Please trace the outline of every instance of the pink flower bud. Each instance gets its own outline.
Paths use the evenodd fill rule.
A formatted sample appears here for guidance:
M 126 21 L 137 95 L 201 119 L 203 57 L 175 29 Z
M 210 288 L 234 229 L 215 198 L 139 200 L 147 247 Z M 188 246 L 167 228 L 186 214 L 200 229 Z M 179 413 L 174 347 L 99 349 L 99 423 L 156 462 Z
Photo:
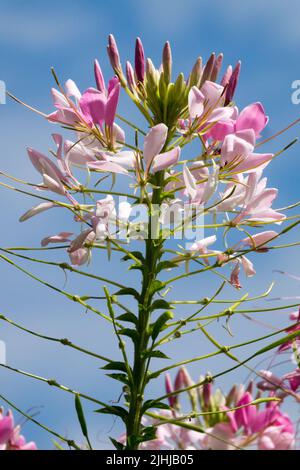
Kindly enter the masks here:
M 196 86 L 197 88 L 200 84 L 200 83 L 202 72 L 202 58 L 200 57 L 198 57 L 197 61 L 196 61 L 190 74 L 188 80 L 187 86 L 190 87 Z
M 136 83 L 134 75 L 134 71 L 132 66 L 130 62 L 128 61 L 127 60 L 126 67 L 126 71 L 127 83 L 130 90 L 134 93 L 136 89 Z
M 228 84 L 232 74 L 232 67 L 233 66 L 229 65 L 226 70 L 224 75 L 221 80 L 220 84 L 224 87 Z
M 165 80 L 166 83 L 170 83 L 171 79 L 172 69 L 172 56 L 170 44 L 168 41 L 165 44 L 163 51 L 162 59 L 162 63 Z
M 222 66 L 223 60 L 223 55 L 221 52 L 217 57 L 214 64 L 212 71 L 210 80 L 214 82 L 217 80 L 218 76 Z
M 120 59 L 119 53 L 116 42 L 114 37 L 111 33 L 108 38 L 108 43 L 107 50 L 111 65 L 115 72 L 121 72 L 122 69 Z
M 225 104 L 229 104 L 232 100 L 237 86 L 240 73 L 241 65 L 241 61 L 238 61 L 238 62 L 232 73 L 231 77 L 229 81 L 226 93 Z
M 135 52 L 135 71 L 137 79 L 140 83 L 144 81 L 145 71 L 145 58 L 143 45 L 139 37 L 136 39 Z
M 167 373 L 165 376 L 165 385 L 166 393 L 168 394 L 173 392 L 174 390 L 170 375 Z M 178 398 L 177 395 L 174 395 L 167 398 L 171 407 L 173 408 L 176 406 Z
M 205 65 L 202 76 L 201 81 L 201 87 L 205 82 L 206 80 L 210 80 L 211 75 L 215 64 L 215 53 L 212 53 Z
M 104 78 L 99 64 L 97 60 L 95 58 L 94 65 L 94 72 L 96 84 L 98 90 L 104 93 L 106 90 Z

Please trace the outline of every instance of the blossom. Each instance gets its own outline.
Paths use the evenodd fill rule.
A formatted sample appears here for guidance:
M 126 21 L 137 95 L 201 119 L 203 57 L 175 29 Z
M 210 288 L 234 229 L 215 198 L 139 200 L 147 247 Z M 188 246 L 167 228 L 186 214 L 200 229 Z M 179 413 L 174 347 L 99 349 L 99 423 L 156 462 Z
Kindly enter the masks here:
M 207 175 L 206 181 L 202 181 L 198 182 L 189 169 L 185 163 L 183 170 L 183 178 L 186 190 L 186 194 L 187 193 L 190 199 L 190 203 L 195 204 L 203 204 L 209 201 L 211 197 L 215 194 L 218 185 L 219 167 L 213 163 L 213 168 L 211 172 Z
M 95 76 L 97 85 L 100 90 L 92 87 L 88 88 L 82 95 L 76 85 L 72 80 L 68 80 L 65 85 L 65 89 L 64 93 L 52 88 L 52 94 L 54 105 L 58 110 L 48 116 L 49 121 L 75 126 L 77 123 L 81 123 L 89 129 L 96 125 L 102 127 L 104 122 L 110 129 L 113 125 L 120 92 L 120 84 L 119 80 L 116 76 L 110 80 L 106 89 L 102 80 L 102 73 L 100 68 L 96 64 L 95 69 Z
M 289 450 L 293 448 L 295 443 L 295 438 L 294 433 L 289 432 L 285 430 L 279 426 L 269 426 L 265 431 L 259 439 L 258 442 L 258 446 L 259 450 Z
M 230 118 L 220 120 L 212 127 L 208 133 L 209 137 L 217 141 L 223 141 L 228 134 L 235 134 L 236 132 L 251 129 L 254 131 L 256 138 L 260 137 L 260 134 L 267 124 L 268 122 L 268 116 L 266 116 L 265 111 L 263 106 L 261 102 L 257 102 L 246 106 L 239 114 L 236 106 Z
M 0 408 L 0 450 L 37 450 L 36 444 L 33 442 L 26 442 L 25 438 L 20 433 L 21 429 L 20 426 L 15 426 L 12 412 L 9 410 L 5 416 L 3 408 Z
M 252 172 L 257 170 L 257 168 L 264 168 L 272 159 L 274 155 L 270 153 L 262 154 L 254 152 L 256 142 L 255 131 L 252 129 L 247 129 L 245 130 L 239 130 L 235 133 L 227 134 L 224 139 L 221 149 L 221 159 L 222 171 L 228 173 Z
M 189 92 L 188 98 L 189 118 L 189 125 L 194 125 L 196 122 L 198 130 L 202 129 L 204 125 L 213 124 L 221 120 L 226 120 L 232 118 L 234 115 L 234 109 L 230 107 L 224 107 L 225 96 L 224 95 L 224 87 L 212 81 L 206 80 L 200 89 L 194 85 Z
M 272 208 L 272 204 L 278 193 L 277 188 L 266 188 L 267 178 L 261 178 L 261 170 L 250 174 L 246 181 L 247 187 L 242 190 L 242 198 L 239 204 L 242 208 L 241 212 L 232 220 L 232 224 L 239 224 L 244 218 L 248 221 L 255 221 L 268 222 L 273 221 L 279 223 L 285 218 L 284 214 L 278 212 Z

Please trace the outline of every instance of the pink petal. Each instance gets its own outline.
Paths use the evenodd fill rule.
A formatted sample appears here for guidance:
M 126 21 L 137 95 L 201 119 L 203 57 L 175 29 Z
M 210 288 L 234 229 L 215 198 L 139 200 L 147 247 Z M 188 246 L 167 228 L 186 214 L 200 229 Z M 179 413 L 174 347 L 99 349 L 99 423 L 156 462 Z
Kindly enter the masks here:
M 180 147 L 175 147 L 175 148 L 167 152 L 158 155 L 154 157 L 152 166 L 151 167 L 151 172 L 154 173 L 170 167 L 171 166 L 177 163 L 180 157 L 181 150 Z
M 268 122 L 268 118 L 265 114 L 264 108 L 260 102 L 257 102 L 246 107 L 242 110 L 236 122 L 236 130 L 249 129 L 253 129 L 258 137 L 260 133 L 264 128 Z
M 13 433 L 14 427 L 14 423 L 12 413 L 9 411 L 7 415 L 3 417 L 2 418 L 0 414 L 0 444 L 4 444 L 9 440 Z
M 168 128 L 165 124 L 161 123 L 151 128 L 148 134 L 146 135 L 144 143 L 144 150 L 143 154 L 146 164 L 148 169 L 151 164 L 154 157 L 159 154 L 163 147 L 165 143 L 167 136 L 168 132 Z
M 271 240 L 278 236 L 278 233 L 274 231 L 265 231 L 253 235 L 253 236 L 245 238 L 240 242 L 244 244 L 244 245 L 255 248 L 259 246 L 259 249 L 264 248 L 265 245 Z
M 205 106 L 211 108 L 222 106 L 225 97 L 224 95 L 222 96 L 224 89 L 224 87 L 214 82 L 213 82 L 206 80 L 202 87 L 201 86 L 201 91 L 203 94 L 205 98 L 206 103 Z
M 70 241 L 69 237 L 73 235 L 73 233 L 67 232 L 62 232 L 56 235 L 49 236 L 45 238 L 41 241 L 41 246 L 44 247 L 51 243 L 61 243 L 68 242 Z
M 204 108 L 204 102 L 205 98 L 202 92 L 195 86 L 193 86 L 189 92 L 188 99 L 189 115 L 191 119 L 196 119 L 194 118 L 199 117 L 203 114 Z
M 79 248 L 82 248 L 89 237 L 93 232 L 93 228 L 89 228 L 80 233 L 72 242 L 68 250 L 69 254 L 70 253 L 78 251 Z
M 50 175 L 56 175 L 57 179 L 61 180 L 65 179 L 63 174 L 55 164 L 47 157 L 41 153 L 31 148 L 26 149 L 27 150 L 29 158 L 36 169 L 40 174 L 46 173 L 44 172 L 48 170 Z
M 249 259 L 244 256 L 242 256 L 241 259 L 242 266 L 246 275 L 246 276 L 250 277 L 256 274 L 256 272 L 254 268 L 253 264 Z
M 232 162 L 233 163 L 237 162 L 242 161 L 253 151 L 253 145 L 248 142 L 244 139 L 234 134 L 230 134 L 225 137 L 221 150 L 221 161 L 222 165 L 224 165 Z
M 252 153 L 245 158 L 245 160 L 235 167 L 233 171 L 244 172 L 256 172 L 258 168 L 260 169 L 264 169 L 270 162 L 274 156 L 273 154 L 262 154 Z
M 120 165 L 116 163 L 103 160 L 105 161 L 98 161 L 88 162 L 87 164 L 89 168 L 99 171 L 115 173 L 124 174 L 128 174 L 128 171 Z
M 69 78 L 65 84 L 65 88 L 67 97 L 74 97 L 75 99 L 79 101 L 81 97 L 81 94 L 76 84 L 73 80 L 70 79 Z
M 115 77 L 109 82 L 108 87 L 108 95 L 105 114 L 105 121 L 107 125 L 108 126 L 112 127 L 113 125 L 116 113 L 120 91 L 120 85 L 121 87 L 119 80 Z
M 85 118 L 89 125 L 97 124 L 101 126 L 105 118 L 107 98 L 106 98 L 105 94 L 94 88 L 89 88 L 84 92 L 79 101 L 79 105 L 82 112 Z
M 183 177 L 187 192 L 191 199 L 192 200 L 194 200 L 196 198 L 197 194 L 197 190 L 196 181 L 194 177 L 188 168 L 186 164 L 184 164 L 183 173 Z
M 45 203 L 38 204 L 38 205 L 33 207 L 20 217 L 19 221 L 21 222 L 25 221 L 34 216 L 38 214 L 56 206 L 55 203 L 51 202 L 43 202 Z
M 95 60 L 94 63 L 94 69 L 95 79 L 97 87 L 98 90 L 103 93 L 106 93 L 106 90 L 104 78 L 99 64 L 97 60 Z

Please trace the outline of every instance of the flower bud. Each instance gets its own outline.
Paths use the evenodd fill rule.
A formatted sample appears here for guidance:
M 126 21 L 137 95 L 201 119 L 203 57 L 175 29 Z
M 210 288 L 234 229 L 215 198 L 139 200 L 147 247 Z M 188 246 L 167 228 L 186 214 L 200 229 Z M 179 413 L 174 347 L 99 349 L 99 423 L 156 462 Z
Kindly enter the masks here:
M 185 89 L 185 82 L 183 73 L 180 73 L 178 76 L 174 85 L 174 94 L 177 99 L 181 96 Z
M 184 381 L 182 368 L 180 368 L 177 373 L 176 378 L 175 376 L 174 389 L 175 391 L 180 390 L 185 387 Z
M 241 66 L 241 62 L 239 60 L 238 62 L 232 73 L 231 77 L 229 81 L 226 93 L 225 104 L 225 105 L 229 104 L 232 100 L 236 89 L 240 73 Z
M 144 52 L 143 45 L 139 37 L 136 39 L 135 54 L 135 71 L 137 79 L 140 83 L 144 81 L 145 71 L 145 57 Z
M 134 75 L 134 71 L 132 66 L 130 62 L 128 61 L 127 60 L 126 67 L 126 71 L 127 83 L 130 90 L 134 93 L 136 89 L 136 83 Z
M 202 86 L 206 80 L 210 80 L 212 72 L 214 67 L 215 61 L 215 53 L 212 53 L 207 62 L 205 65 L 202 76 L 200 85 Z
M 99 64 L 97 60 L 95 58 L 94 65 L 94 72 L 96 84 L 98 90 L 104 93 L 106 89 L 105 84 L 104 78 Z
M 217 57 L 214 64 L 212 71 L 210 80 L 214 82 L 216 82 L 217 79 L 222 66 L 223 60 L 223 55 L 221 52 Z
M 158 80 L 158 74 L 154 66 L 152 61 L 148 58 L 146 61 L 146 74 L 147 80 L 150 86 L 155 87 L 157 86 Z
M 188 88 L 192 88 L 190 87 L 194 86 L 198 87 L 200 84 L 200 82 L 202 74 L 202 58 L 200 57 L 198 57 L 197 61 L 196 61 L 190 74 L 188 80 L 187 84 Z
M 162 60 L 162 65 L 163 69 L 164 77 L 166 84 L 169 84 L 171 80 L 172 68 L 172 56 L 170 44 L 168 41 L 165 44 L 163 51 Z
M 108 43 L 107 50 L 110 61 L 112 67 L 116 73 L 120 73 L 122 70 L 119 53 L 116 42 L 114 37 L 111 33 L 108 38 Z
M 232 74 L 232 67 L 233 66 L 229 65 L 226 70 L 225 73 L 222 78 L 220 84 L 224 87 L 228 84 Z
M 202 394 L 203 400 L 203 401 L 205 408 L 208 408 L 210 406 L 212 394 L 212 384 L 211 382 L 207 382 L 203 384 Z
M 173 392 L 174 390 L 170 375 L 167 373 L 165 376 L 165 385 L 166 393 L 168 394 Z M 177 395 L 173 395 L 173 396 L 168 397 L 169 404 L 173 409 L 176 405 L 177 401 L 178 398 Z
M 244 387 L 241 383 L 240 385 L 235 384 L 231 389 L 228 394 L 226 398 L 226 404 L 227 406 L 234 405 L 239 402 L 239 401 L 245 392 Z

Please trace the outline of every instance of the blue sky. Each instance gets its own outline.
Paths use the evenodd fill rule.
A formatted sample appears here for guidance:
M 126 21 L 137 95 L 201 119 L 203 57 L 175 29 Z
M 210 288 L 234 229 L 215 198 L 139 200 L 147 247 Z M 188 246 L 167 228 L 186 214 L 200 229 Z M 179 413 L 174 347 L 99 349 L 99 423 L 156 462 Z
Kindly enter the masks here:
M 242 59 L 242 73 L 236 97 L 239 107 L 261 100 L 271 120 L 266 135 L 270 135 L 299 116 L 300 107 L 291 103 L 291 83 L 300 78 L 300 3 L 295 0 L 284 2 L 269 0 L 220 1 L 134 0 L 111 2 L 86 0 L 82 1 L 23 2 L 2 0 L 0 14 L 0 50 L 1 64 L 0 79 L 5 81 L 8 89 L 25 101 L 46 112 L 52 111 L 49 89 L 54 84 L 49 67 L 54 66 L 61 80 L 73 78 L 82 90 L 93 84 L 92 62 L 97 56 L 108 79 L 111 74 L 106 55 L 106 38 L 111 31 L 117 39 L 123 60 L 133 58 L 135 36 L 141 36 L 147 53 L 158 66 L 164 41 L 171 40 L 176 72 L 183 71 L 187 74 L 199 54 L 207 58 L 212 51 L 224 53 L 226 64 Z M 34 282 L 1 261 L 0 266 L 1 290 L 0 312 L 37 331 L 59 337 L 65 337 L 104 354 L 112 353 L 114 341 L 107 326 L 98 318 Z M 46 377 L 55 377 L 58 381 L 104 400 L 118 400 L 118 385 L 109 381 L 99 369 L 99 363 L 61 346 L 43 342 L 1 323 L 0 338 L 7 343 L 7 363 Z M 25 179 L 39 181 L 26 156 L 26 147 L 31 146 L 45 152 L 51 145 L 50 135 L 55 127 L 9 100 L 6 105 L 0 106 L 1 134 L 0 168 Z M 34 407 L 39 413 L 38 419 L 61 433 L 81 440 L 80 431 L 75 417 L 72 397 L 42 384 L 0 369 L 0 392 L 25 410 Z M 37 246 L 41 238 L 64 229 L 72 231 L 74 225 L 67 214 L 48 213 L 21 225 L 17 217 L 33 204 L 29 198 L 1 189 L 0 202 L 1 218 L 0 246 L 25 245 Z M 295 248 L 287 251 L 274 252 L 255 258 L 258 275 L 244 285 L 254 295 L 263 291 L 272 279 L 277 280 L 276 295 L 298 295 L 298 284 L 274 274 L 273 269 L 281 269 L 300 274 L 298 266 L 299 250 Z M 275 161 L 267 173 L 270 186 L 280 187 L 278 207 L 299 200 L 299 144 Z M 95 407 L 86 404 L 93 441 L 100 448 L 108 445 L 107 434 L 117 435 L 123 429 L 119 423 L 91 412 Z M 186 342 L 171 345 L 173 357 L 179 360 L 207 350 L 208 346 L 197 333 Z M 212 278 L 191 281 L 188 286 L 180 285 L 175 295 L 183 297 L 212 295 Z M 252 335 L 264 334 L 266 330 L 244 319 L 233 320 L 234 343 Z M 82 294 L 99 292 L 99 286 L 68 275 L 65 290 Z M 120 263 L 116 260 L 108 264 L 102 255 L 95 255 L 91 269 L 111 277 L 120 272 Z M 28 422 L 23 433 L 36 440 L 40 448 L 52 448 L 50 437 Z M 31 266 L 32 271 L 63 288 L 65 281 L 63 273 L 38 266 Z M 270 151 L 276 151 L 300 134 L 297 126 L 269 146 Z M 191 368 L 197 377 L 208 369 L 216 372 L 230 363 L 225 361 Z M 282 314 L 264 315 L 263 321 L 278 325 L 287 320 Z M 224 378 L 223 386 L 227 389 L 234 380 L 243 380 L 247 375 L 246 371 L 241 371 L 233 376 Z M 125 271 L 127 284 L 136 285 L 134 274 Z M 219 324 L 218 330 L 221 340 L 232 341 Z M 127 113 L 127 100 L 123 96 L 119 110 Z M 160 394 L 162 382 L 152 386 L 153 393 Z M 297 230 L 286 239 L 295 241 L 299 238 Z M 234 290 L 228 290 L 227 296 L 236 296 Z M 59 253 L 60 259 L 65 262 L 65 254 Z M 130 111 L 134 119 L 137 113 Z

